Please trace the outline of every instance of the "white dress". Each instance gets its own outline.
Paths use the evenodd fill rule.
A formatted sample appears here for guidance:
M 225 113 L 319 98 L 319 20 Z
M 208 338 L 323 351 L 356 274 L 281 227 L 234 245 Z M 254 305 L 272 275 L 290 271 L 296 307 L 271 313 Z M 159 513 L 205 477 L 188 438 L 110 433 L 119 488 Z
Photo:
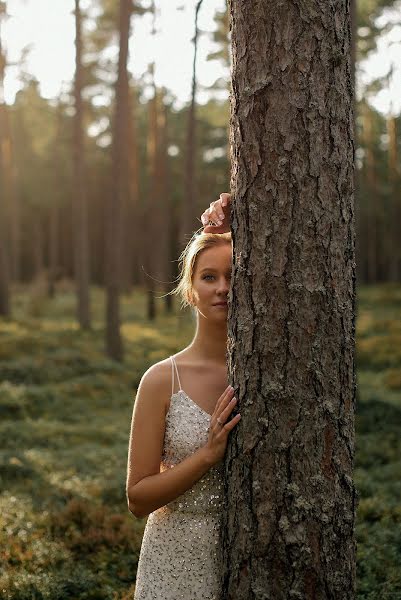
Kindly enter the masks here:
M 221 600 L 221 545 L 220 541 L 222 512 L 225 507 L 223 480 L 223 460 L 214 466 L 186 492 L 166 505 L 154 511 L 148 516 L 142 542 L 138 565 L 134 600 Z M 161 467 L 162 471 L 173 467 L 207 443 L 211 415 L 199 406 L 182 390 L 176 363 L 171 355 L 172 371 L 172 392 L 169 409 L 167 414 Z M 174 366 L 180 390 L 174 393 Z

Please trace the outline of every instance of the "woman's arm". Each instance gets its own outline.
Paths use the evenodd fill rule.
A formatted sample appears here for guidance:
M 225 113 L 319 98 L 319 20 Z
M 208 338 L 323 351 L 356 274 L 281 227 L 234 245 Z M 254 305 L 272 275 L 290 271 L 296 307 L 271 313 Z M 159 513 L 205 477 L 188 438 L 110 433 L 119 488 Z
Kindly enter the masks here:
M 176 465 L 160 473 L 160 466 L 163 449 L 165 428 L 166 398 L 170 395 L 171 376 L 169 363 L 158 363 L 149 369 L 144 375 L 139 385 L 134 407 L 131 429 L 128 460 L 126 492 L 129 510 L 137 517 L 143 517 L 180 496 L 189 489 L 213 466 L 224 458 L 229 433 L 241 418 L 240 413 L 228 420 L 236 404 L 233 387 L 228 386 L 218 400 L 211 418 L 207 444 Z
M 138 518 L 146 516 L 155 510 L 165 505 L 181 495 L 190 488 L 213 466 L 214 462 L 208 448 L 204 446 L 172 468 L 160 473 L 160 466 L 163 448 L 165 425 L 166 399 L 170 394 L 171 376 L 170 366 L 159 363 L 150 368 L 144 375 L 138 388 L 132 417 L 128 459 L 126 493 L 129 510 Z

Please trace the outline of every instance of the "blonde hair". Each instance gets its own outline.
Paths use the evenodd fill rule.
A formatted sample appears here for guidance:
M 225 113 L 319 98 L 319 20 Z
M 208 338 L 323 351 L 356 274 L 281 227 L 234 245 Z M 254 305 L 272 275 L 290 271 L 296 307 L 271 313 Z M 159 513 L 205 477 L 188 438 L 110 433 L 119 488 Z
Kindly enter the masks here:
M 178 285 L 169 293 L 176 294 L 181 297 L 181 308 L 194 305 L 191 300 L 193 276 L 195 271 L 196 261 L 200 253 L 211 247 L 231 243 L 232 241 L 231 232 L 223 233 L 202 233 L 200 234 L 195 233 L 182 252 L 179 258 L 180 270 Z

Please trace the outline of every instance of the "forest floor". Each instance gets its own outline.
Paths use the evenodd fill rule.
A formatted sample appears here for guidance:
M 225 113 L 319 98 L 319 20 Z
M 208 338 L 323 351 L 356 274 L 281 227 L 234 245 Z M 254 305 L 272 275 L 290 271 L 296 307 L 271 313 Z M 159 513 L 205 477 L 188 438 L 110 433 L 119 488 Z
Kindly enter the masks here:
M 103 332 L 104 296 L 98 288 L 92 288 L 93 330 L 80 332 L 74 319 L 75 297 L 67 284 L 53 299 L 46 298 L 39 288 L 17 289 L 13 299 L 13 319 L 0 321 L 0 596 L 5 600 L 84 600 L 128 600 L 133 594 L 136 568 L 145 520 L 135 519 L 127 509 L 125 492 L 128 440 L 135 391 L 142 375 L 149 365 L 179 350 L 192 340 L 194 323 L 188 311 L 165 315 L 163 299 L 156 300 L 159 313 L 155 322 L 146 321 L 145 295 L 137 290 L 122 301 L 123 333 L 126 349 L 125 363 L 121 365 L 105 358 Z M 395 600 L 401 598 L 401 477 L 401 286 L 377 286 L 358 290 L 357 338 L 358 394 L 357 400 L 355 481 L 360 497 L 357 516 L 357 600 Z

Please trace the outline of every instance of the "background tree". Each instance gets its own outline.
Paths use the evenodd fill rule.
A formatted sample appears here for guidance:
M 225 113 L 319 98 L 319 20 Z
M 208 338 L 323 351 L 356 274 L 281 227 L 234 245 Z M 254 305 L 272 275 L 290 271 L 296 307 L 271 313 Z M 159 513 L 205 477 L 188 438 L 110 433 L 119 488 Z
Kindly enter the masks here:
M 75 33 L 76 63 L 74 87 L 75 112 L 74 119 L 74 180 L 75 184 L 73 202 L 74 246 L 74 270 L 77 289 L 77 319 L 83 329 L 90 328 L 90 305 L 89 292 L 90 278 L 89 255 L 88 228 L 87 188 L 86 175 L 86 162 L 84 148 L 83 109 L 82 95 L 83 79 L 82 52 L 82 16 L 79 0 L 75 0 Z
M 188 113 L 187 129 L 186 158 L 184 176 L 185 180 L 184 191 L 183 218 L 181 224 L 181 233 L 180 238 L 183 245 L 188 241 L 188 233 L 194 230 L 195 217 L 197 204 L 196 199 L 196 191 L 197 187 L 195 167 L 196 137 L 196 93 L 197 83 L 196 66 L 198 43 L 199 34 L 198 23 L 198 16 L 203 0 L 198 0 L 195 8 L 194 35 L 193 39 L 194 49 L 192 73 L 191 98 Z
M 119 296 L 121 289 L 122 236 L 123 210 L 129 187 L 129 166 L 127 125 L 129 118 L 129 94 L 127 65 L 129 37 L 132 8 L 132 0 L 120 0 L 119 25 L 119 45 L 118 78 L 116 84 L 116 97 L 114 123 L 113 154 L 113 180 L 115 184 L 114 194 L 109 196 L 107 216 L 107 226 L 108 234 L 107 238 L 106 255 L 107 264 L 106 279 L 107 302 L 106 309 L 106 346 L 108 354 L 115 359 L 121 361 L 123 357 L 123 347 L 120 330 Z
M 2 43 L 2 24 L 6 14 L 6 3 L 1 1 L 0 6 L 0 188 L 1 192 L 0 203 L 0 315 L 6 316 L 10 315 L 9 283 L 9 258 L 7 238 L 7 220 L 8 215 L 7 206 L 7 178 L 10 174 L 6 171 L 9 166 L 7 158 L 9 149 L 10 149 L 7 123 L 8 121 L 7 109 L 4 97 L 4 81 L 5 75 L 6 59 Z
M 323 2 L 303 4 L 301 12 L 290 4 L 259 2 L 251 6 L 231 0 L 233 68 L 232 79 L 232 169 L 234 265 L 229 320 L 229 368 L 243 418 L 230 439 L 226 463 L 228 503 L 224 524 L 226 565 L 223 598 L 267 598 L 350 599 L 354 597 L 355 559 L 354 522 L 356 494 L 353 482 L 355 381 L 354 362 L 355 298 L 352 81 L 350 53 L 351 30 L 348 4 L 332 6 Z

